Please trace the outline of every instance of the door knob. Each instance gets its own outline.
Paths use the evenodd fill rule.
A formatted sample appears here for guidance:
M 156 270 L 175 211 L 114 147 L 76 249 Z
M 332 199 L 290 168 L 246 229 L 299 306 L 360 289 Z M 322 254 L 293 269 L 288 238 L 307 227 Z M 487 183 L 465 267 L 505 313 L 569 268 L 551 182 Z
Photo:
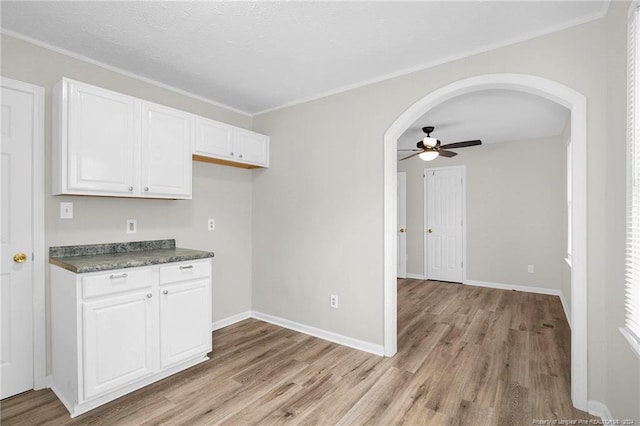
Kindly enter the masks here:
M 432 228 L 428 228 L 428 232 L 429 234 L 433 233 L 433 232 Z
M 399 232 L 402 233 L 406 232 L 405 231 L 405 229 L 404 228 L 400 228 Z
M 16 263 L 23 263 L 27 261 L 27 255 L 24 253 L 18 253 L 13 256 L 13 261 Z

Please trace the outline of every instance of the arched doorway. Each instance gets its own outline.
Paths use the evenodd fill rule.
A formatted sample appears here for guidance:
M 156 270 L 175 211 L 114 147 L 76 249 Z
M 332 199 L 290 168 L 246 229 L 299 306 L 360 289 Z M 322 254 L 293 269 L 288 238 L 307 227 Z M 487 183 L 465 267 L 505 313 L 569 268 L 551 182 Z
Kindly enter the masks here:
M 521 74 L 488 74 L 469 78 L 455 82 L 434 91 L 411 106 L 397 118 L 384 135 L 384 347 L 386 356 L 393 356 L 397 350 L 397 290 L 396 286 L 397 232 L 396 180 L 397 176 L 397 141 L 404 131 L 426 112 L 441 103 L 458 96 L 479 91 L 495 89 L 514 90 L 539 96 L 560 104 L 571 111 L 572 199 L 572 238 L 571 307 L 571 390 L 573 405 L 579 409 L 587 411 L 587 272 L 586 161 L 586 98 L 578 92 L 557 82 L 539 77 Z

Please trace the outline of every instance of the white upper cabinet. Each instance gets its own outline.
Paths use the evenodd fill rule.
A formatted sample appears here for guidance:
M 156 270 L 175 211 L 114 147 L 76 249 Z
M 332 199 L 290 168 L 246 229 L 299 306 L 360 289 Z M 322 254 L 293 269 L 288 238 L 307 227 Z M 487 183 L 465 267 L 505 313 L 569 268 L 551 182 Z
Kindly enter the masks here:
M 53 107 L 52 190 L 54 195 L 60 194 L 160 198 L 191 198 L 191 150 L 193 131 L 193 116 L 187 113 L 93 86 L 63 78 L 52 90 Z
M 237 128 L 235 130 L 235 137 L 237 156 L 238 160 L 247 163 L 264 166 L 268 166 L 269 160 L 269 137 L 261 134 L 243 129 Z
M 223 159 L 232 160 L 235 158 L 233 134 L 233 126 L 212 120 L 201 118 L 196 118 L 196 138 L 194 154 L 198 155 L 213 156 Z
M 144 194 L 152 196 L 164 196 L 172 198 L 191 198 L 192 163 L 191 154 L 193 119 L 192 115 L 181 111 L 155 104 L 142 102 L 142 141 L 140 163 L 140 183 Z
M 223 164 L 246 168 L 269 167 L 269 137 L 258 133 L 201 117 L 196 117 L 196 131 L 195 144 L 193 153 L 196 160 Z
M 71 84 L 68 88 L 68 102 L 63 107 L 67 108 L 67 119 L 62 121 L 62 125 L 67 125 L 67 161 L 60 166 L 67 168 L 67 178 L 66 186 L 69 191 L 123 194 L 128 194 L 134 179 L 134 151 L 136 136 L 136 106 L 132 98 L 125 97 L 95 87 Z

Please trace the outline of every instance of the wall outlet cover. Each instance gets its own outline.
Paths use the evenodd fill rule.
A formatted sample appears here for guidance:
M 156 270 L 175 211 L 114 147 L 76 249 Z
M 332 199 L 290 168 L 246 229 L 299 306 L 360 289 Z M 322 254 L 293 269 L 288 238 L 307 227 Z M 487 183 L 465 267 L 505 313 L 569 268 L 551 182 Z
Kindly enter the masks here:
M 128 219 L 126 223 L 126 233 L 129 234 L 133 234 L 137 232 L 137 220 L 135 219 Z
M 336 295 L 331 295 L 330 298 L 330 306 L 333 308 L 338 308 L 338 296 Z
M 63 219 L 72 219 L 73 217 L 73 203 L 71 202 L 60 202 L 60 218 Z

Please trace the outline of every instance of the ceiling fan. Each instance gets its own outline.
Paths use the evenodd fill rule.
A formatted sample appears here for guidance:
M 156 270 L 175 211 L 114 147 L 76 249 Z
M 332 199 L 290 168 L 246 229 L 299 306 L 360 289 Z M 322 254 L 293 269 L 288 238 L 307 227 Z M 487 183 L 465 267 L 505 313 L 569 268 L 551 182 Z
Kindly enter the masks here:
M 416 144 L 417 149 L 400 149 L 397 151 L 414 151 L 415 153 L 401 159 L 400 161 L 408 159 L 416 156 L 425 161 L 429 161 L 433 160 L 439 156 L 450 158 L 456 156 L 457 152 L 450 151 L 447 149 L 454 149 L 479 145 L 481 145 L 481 140 L 471 140 L 441 145 L 441 141 L 430 136 L 434 129 L 433 125 L 421 128 L 426 135 L 427 136 Z

